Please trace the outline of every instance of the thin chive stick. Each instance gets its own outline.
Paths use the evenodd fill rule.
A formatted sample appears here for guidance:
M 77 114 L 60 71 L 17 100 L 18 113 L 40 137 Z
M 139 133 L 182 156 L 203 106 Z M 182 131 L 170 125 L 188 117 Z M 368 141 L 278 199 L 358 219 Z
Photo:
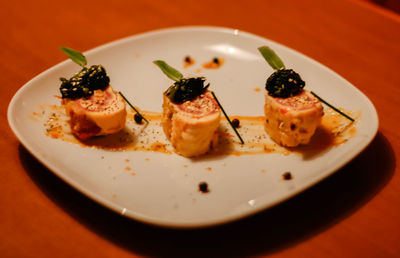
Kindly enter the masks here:
M 343 116 L 348 119 L 352 122 L 356 121 L 355 120 L 349 116 L 339 110 L 335 107 L 330 104 L 324 100 L 315 93 L 312 90 L 311 92 L 315 97 L 328 106 Z
M 233 125 L 231 121 L 221 105 L 213 91 L 211 91 L 212 94 L 218 105 L 221 109 L 224 115 L 233 129 L 240 140 L 241 144 L 244 144 L 244 142 L 240 135 L 236 129 Z
M 142 115 L 140 113 L 127 99 L 122 93 L 122 92 L 119 91 L 119 93 L 124 100 L 125 100 L 132 109 L 134 109 L 135 112 L 148 123 L 150 122 Z

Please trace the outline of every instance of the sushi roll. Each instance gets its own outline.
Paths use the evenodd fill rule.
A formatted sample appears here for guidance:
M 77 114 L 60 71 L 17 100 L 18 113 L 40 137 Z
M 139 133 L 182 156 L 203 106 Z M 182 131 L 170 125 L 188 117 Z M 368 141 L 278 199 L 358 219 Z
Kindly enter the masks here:
M 283 146 L 290 147 L 294 147 L 301 145 L 308 144 L 316 129 L 321 123 L 322 118 L 324 114 L 322 103 L 312 94 L 308 91 L 304 89 L 305 83 L 301 78 L 300 75 L 291 69 L 286 69 L 280 59 L 272 50 L 267 47 L 258 48 L 265 58 L 275 71 L 267 80 L 266 85 L 264 112 L 265 114 L 265 129 L 272 140 Z
M 111 86 L 109 86 L 104 90 L 95 90 L 92 96 L 86 98 L 70 99 L 62 98 L 62 104 L 66 110 L 66 114 L 70 117 L 70 126 L 72 133 L 80 139 L 85 140 L 91 137 L 96 136 L 112 134 L 118 132 L 125 127 L 127 113 L 126 111 L 125 102 L 117 92 L 113 90 Z
M 72 133 L 78 138 L 82 140 L 86 140 L 91 137 L 116 133 L 125 127 L 127 113 L 124 99 L 110 86 L 110 80 L 106 73 L 105 69 L 100 65 L 93 65 L 86 68 L 86 60 L 84 56 L 75 50 L 67 48 L 62 48 L 71 58 L 75 62 L 84 66 L 79 72 L 69 79 L 64 78 L 60 78 L 61 82 L 60 90 L 62 97 L 61 103 L 65 109 L 66 113 L 70 118 L 70 125 Z M 79 57 L 77 61 L 76 56 Z
M 192 100 L 181 103 L 173 103 L 164 93 L 163 98 L 163 107 L 162 122 L 163 130 L 178 154 L 187 157 L 192 157 L 201 155 L 207 153 L 212 147 L 217 145 L 218 141 L 218 137 L 216 131 L 219 126 L 221 113 L 217 104 L 209 91 L 208 90 Z
M 178 72 L 164 62 L 159 60 L 154 62 L 168 75 L 172 71 L 178 76 L 170 76 L 176 81 L 163 94 L 163 105 L 162 124 L 164 132 L 174 148 L 175 152 L 185 157 L 194 157 L 202 155 L 208 152 L 211 148 L 215 147 L 218 141 L 218 136 L 216 132 L 219 126 L 221 116 L 221 112 L 219 107 L 208 88 L 209 84 L 205 85 L 205 77 L 189 78 L 185 78 Z
M 265 129 L 272 140 L 283 146 L 290 147 L 294 147 L 300 145 L 308 144 L 316 129 L 320 125 L 323 114 L 323 107 L 319 100 L 314 97 L 311 93 L 303 89 L 302 92 L 298 95 L 286 98 L 272 97 L 267 91 L 265 94 L 265 100 L 264 111 L 266 119 L 265 122 Z

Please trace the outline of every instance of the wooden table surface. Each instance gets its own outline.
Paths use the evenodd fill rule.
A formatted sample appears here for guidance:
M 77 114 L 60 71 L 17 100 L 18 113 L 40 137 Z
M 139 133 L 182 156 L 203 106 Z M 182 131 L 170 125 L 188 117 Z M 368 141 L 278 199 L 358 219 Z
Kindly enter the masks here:
M 36 1 L 21 0 L 17 1 L 0 1 L 0 68 L 1 74 L 0 101 L 0 151 L 1 174 L 0 187 L 0 257 L 132 257 L 136 256 L 209 257 L 263 256 L 288 257 L 400 257 L 400 172 L 396 162 L 400 157 L 400 82 L 399 78 L 400 58 L 400 16 L 364 1 L 346 0 L 331 1 L 249 0 L 245 1 L 185 0 L 169 1 L 165 0 L 143 1 L 132 0 L 94 1 L 61 0 L 57 1 L 40 0 Z M 9 128 L 6 115 L 9 102 L 19 88 L 41 72 L 66 59 L 57 47 L 65 45 L 84 51 L 119 38 L 156 29 L 184 25 L 211 25 L 235 28 L 263 36 L 288 46 L 326 65 L 351 82 L 369 97 L 377 109 L 380 121 L 379 132 L 369 147 L 354 160 L 329 178 L 294 198 L 255 216 L 222 226 L 197 230 L 177 230 L 154 227 L 121 217 L 87 198 L 62 181 L 42 165 L 22 146 Z

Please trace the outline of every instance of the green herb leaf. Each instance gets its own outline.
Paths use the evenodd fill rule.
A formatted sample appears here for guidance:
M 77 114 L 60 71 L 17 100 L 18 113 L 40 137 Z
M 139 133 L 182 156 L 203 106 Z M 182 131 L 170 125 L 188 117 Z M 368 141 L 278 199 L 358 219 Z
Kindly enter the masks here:
M 80 52 L 70 48 L 66 47 L 60 47 L 60 50 L 66 54 L 72 61 L 83 67 L 84 67 L 87 65 L 87 61 L 85 56 L 81 53 Z
M 162 71 L 165 75 L 166 75 L 171 79 L 175 81 L 180 81 L 183 77 L 183 75 L 178 71 L 172 67 L 168 65 L 168 64 L 161 60 L 157 60 L 152 62 L 157 65 Z
M 286 68 L 285 67 L 282 61 L 278 56 L 272 49 L 267 46 L 261 46 L 263 47 L 259 47 L 258 49 L 264 58 L 268 63 L 274 70 L 278 70 L 284 68 Z

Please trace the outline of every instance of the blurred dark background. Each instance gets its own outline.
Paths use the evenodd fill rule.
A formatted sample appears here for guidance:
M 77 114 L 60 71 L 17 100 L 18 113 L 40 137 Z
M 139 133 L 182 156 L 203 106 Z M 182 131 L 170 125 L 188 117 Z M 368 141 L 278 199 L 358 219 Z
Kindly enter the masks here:
M 364 0 L 362 1 L 370 2 L 377 5 L 389 10 L 390 10 L 397 13 L 398 14 L 400 14 L 400 0 Z

